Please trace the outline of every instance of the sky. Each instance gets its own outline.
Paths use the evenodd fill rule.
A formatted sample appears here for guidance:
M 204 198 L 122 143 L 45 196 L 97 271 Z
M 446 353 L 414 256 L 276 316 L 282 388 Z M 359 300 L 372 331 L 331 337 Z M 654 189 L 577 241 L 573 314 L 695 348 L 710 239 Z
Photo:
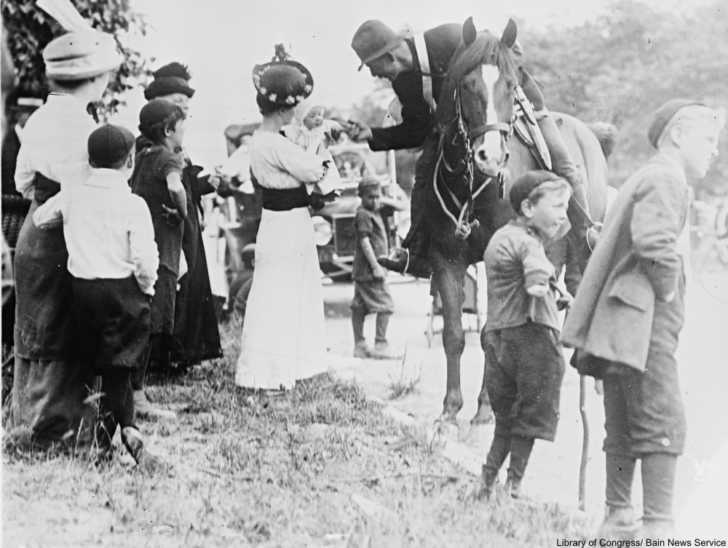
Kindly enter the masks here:
M 155 58 L 152 69 L 174 60 L 188 64 L 193 76 L 192 84 L 197 90 L 191 106 L 187 143 L 193 157 L 208 167 L 221 162 L 225 156 L 223 130 L 228 124 L 258 120 L 255 97 L 250 75 L 253 65 L 271 60 L 274 44 L 284 42 L 292 56 L 306 65 L 312 72 L 316 83 L 311 102 L 331 107 L 348 108 L 372 90 L 375 82 L 366 69 L 357 73 L 358 60 L 350 45 L 351 37 L 358 26 L 367 19 L 380 19 L 395 29 L 407 27 L 419 32 L 445 22 L 461 22 L 472 15 L 477 28 L 486 28 L 495 32 L 503 27 L 511 15 L 530 27 L 574 25 L 607 12 L 610 0 L 511 0 L 504 2 L 477 0 L 357 0 L 353 2 L 341 0 L 131 0 L 134 8 L 146 15 L 150 28 L 149 36 L 140 43 L 141 50 Z M 680 13 L 705 0 L 644 0 L 646 4 Z M 129 98 L 129 108 L 120 114 L 118 121 L 134 127 L 139 109 L 144 102 L 140 91 Z

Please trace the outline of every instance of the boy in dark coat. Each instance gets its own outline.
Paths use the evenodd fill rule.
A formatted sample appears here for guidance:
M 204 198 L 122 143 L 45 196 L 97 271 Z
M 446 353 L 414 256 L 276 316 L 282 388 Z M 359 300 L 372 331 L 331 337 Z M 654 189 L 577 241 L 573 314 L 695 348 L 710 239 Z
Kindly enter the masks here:
M 496 421 L 494 437 L 483 469 L 484 495 L 490 496 L 502 464 L 510 452 L 507 489 L 512 497 L 517 498 L 520 493 L 520 485 L 536 438 L 554 441 L 559 413 L 560 388 L 564 372 L 564 361 L 558 341 L 559 327 L 558 309 L 569 303 L 570 294 L 556 286 L 554 267 L 546 256 L 544 244 L 554 238 L 565 225 L 567 208 L 571 191 L 566 181 L 548 171 L 530 171 L 513 182 L 509 199 L 518 216 L 495 233 L 487 246 L 484 256 L 487 280 L 487 322 L 480 337 L 485 354 L 485 373 L 484 380 Z
M 100 445 L 109 448 L 117 425 L 121 428 L 121 440 L 138 463 L 142 458 L 144 446 L 141 435 L 134 423 L 134 403 L 131 381 L 133 371 L 140 366 L 147 349 L 150 333 L 150 299 L 153 294 L 159 260 L 150 213 L 144 200 L 132 194 L 127 182 L 134 163 L 134 137 L 127 129 L 106 124 L 92 132 L 88 139 L 89 164 L 92 168 L 90 177 L 80 185 L 64 189 L 36 210 L 32 219 L 40 228 L 56 226 L 62 220 L 64 236 L 69 254 L 68 269 L 73 278 L 73 310 L 83 341 L 82 355 L 85 363 L 90 364 L 102 378 L 102 396 L 100 403 L 103 418 Z
M 606 220 L 602 235 L 583 276 L 582 282 L 564 326 L 562 340 L 577 351 L 577 367 L 583 372 L 603 379 L 606 435 L 604 450 L 606 454 L 606 496 L 607 512 L 600 536 L 633 536 L 638 530 L 631 504 L 631 487 L 637 458 L 641 459 L 643 494 L 643 536 L 653 538 L 668 536 L 672 530 L 672 498 L 677 458 L 683 451 L 686 428 L 675 353 L 684 318 L 685 262 L 689 245 L 686 225 L 689 203 L 688 175 L 699 178 L 704 176 L 717 149 L 718 134 L 722 123 L 717 112 L 695 101 L 671 100 L 656 111 L 648 133 L 649 141 L 659 152 L 622 186 Z

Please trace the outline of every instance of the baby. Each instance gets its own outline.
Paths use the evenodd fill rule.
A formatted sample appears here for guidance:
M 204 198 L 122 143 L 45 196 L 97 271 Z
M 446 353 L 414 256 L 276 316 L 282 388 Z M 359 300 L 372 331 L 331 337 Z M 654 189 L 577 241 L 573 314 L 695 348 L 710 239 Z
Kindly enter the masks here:
M 306 150 L 314 153 L 329 161 L 329 167 L 324 178 L 317 184 L 323 195 L 341 187 L 341 179 L 333 161 L 333 157 L 327 148 L 337 142 L 343 130 L 342 126 L 334 120 L 325 118 L 325 107 L 318 105 L 314 105 L 300 111 L 300 116 L 297 123 L 292 123 L 284 128 L 284 133 L 286 137 Z

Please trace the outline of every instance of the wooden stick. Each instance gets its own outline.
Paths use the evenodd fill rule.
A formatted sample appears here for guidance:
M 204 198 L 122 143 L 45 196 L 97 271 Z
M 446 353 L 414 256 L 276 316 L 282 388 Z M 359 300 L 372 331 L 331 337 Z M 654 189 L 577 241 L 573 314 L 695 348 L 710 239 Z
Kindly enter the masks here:
M 588 461 L 589 439 L 589 431 L 588 418 L 586 412 L 586 377 L 580 374 L 579 393 L 579 407 L 582 423 L 583 430 L 581 456 L 579 471 L 578 488 L 578 506 L 581 511 L 585 510 L 586 476 L 586 470 Z

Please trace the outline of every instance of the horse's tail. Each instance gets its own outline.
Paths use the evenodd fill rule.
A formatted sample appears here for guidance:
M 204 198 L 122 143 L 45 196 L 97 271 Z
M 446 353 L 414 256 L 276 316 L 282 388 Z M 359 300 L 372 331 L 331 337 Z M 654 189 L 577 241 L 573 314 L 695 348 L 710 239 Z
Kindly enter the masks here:
M 593 132 L 599 142 L 605 158 L 609 158 L 609 157 L 613 151 L 616 144 L 618 130 L 614 125 L 606 122 L 596 122 L 588 125 L 589 129 Z

